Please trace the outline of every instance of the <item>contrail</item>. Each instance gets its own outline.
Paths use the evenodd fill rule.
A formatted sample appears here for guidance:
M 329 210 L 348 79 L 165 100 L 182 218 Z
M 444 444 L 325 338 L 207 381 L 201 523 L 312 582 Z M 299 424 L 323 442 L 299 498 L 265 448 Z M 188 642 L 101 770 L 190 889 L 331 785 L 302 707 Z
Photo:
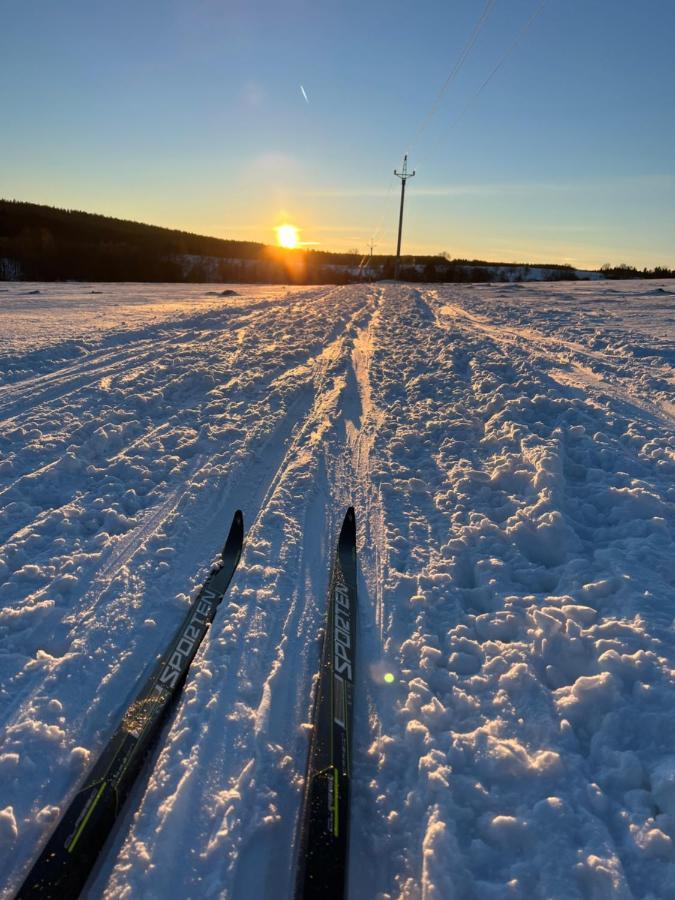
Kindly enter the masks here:
M 303 85 L 300 85 L 300 89 L 304 98 L 307 103 L 308 104 L 309 104 L 309 100 Z

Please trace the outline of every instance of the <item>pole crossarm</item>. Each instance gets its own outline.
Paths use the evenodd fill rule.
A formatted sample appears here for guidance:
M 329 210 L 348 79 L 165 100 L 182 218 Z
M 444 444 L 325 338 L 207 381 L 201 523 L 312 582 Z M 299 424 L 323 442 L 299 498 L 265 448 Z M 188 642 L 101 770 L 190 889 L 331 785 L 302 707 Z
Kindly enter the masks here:
M 407 170 L 407 154 L 406 154 L 403 161 L 402 172 L 399 173 L 398 171 L 394 170 L 395 175 L 400 178 L 404 181 L 410 177 L 414 177 L 415 173 L 414 169 L 410 174 Z

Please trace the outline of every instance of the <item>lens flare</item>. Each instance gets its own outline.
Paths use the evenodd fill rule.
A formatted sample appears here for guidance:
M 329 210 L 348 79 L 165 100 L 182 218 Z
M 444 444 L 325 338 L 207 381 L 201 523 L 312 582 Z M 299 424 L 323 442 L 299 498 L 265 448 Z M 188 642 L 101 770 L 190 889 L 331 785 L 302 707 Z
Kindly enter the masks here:
M 395 678 L 394 674 L 390 672 L 388 672 L 384 674 L 384 681 L 388 684 L 390 684 L 394 682 Z

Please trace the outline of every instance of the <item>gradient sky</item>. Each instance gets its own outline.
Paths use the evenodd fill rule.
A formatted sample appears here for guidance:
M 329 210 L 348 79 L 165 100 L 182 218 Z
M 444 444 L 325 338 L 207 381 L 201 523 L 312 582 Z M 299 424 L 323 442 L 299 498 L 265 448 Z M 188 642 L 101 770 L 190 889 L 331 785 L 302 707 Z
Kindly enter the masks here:
M 440 91 L 482 14 L 487 0 L 424 0 L 420 2 L 327 0 L 116 0 L 115 4 L 78 0 L 0 0 L 0 195 L 139 220 L 224 237 L 274 242 L 274 227 L 286 220 L 300 227 L 302 240 L 322 250 L 366 249 L 372 238 L 379 253 L 394 252 L 400 184 L 392 173 L 407 150 L 417 174 L 408 184 L 403 251 L 506 260 L 565 262 L 593 268 L 607 262 L 675 266 L 675 1 L 667 0 L 547 0 L 518 45 L 512 46 L 541 0 L 497 0 L 467 60 L 430 117 Z M 510 47 L 512 52 L 482 91 L 477 92 Z

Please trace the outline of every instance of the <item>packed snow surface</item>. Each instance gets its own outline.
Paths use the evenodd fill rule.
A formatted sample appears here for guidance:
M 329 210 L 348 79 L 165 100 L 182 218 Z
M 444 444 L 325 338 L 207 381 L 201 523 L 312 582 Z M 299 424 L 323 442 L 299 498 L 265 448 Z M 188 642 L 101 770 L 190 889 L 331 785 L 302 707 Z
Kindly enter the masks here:
M 235 295 L 198 285 L 0 285 L 0 882 L 10 897 L 94 758 L 182 618 L 224 541 L 235 508 L 242 507 L 248 532 L 233 584 L 193 665 L 181 699 L 87 890 L 91 898 L 290 898 L 312 696 L 333 549 L 345 508 L 354 503 L 358 518 L 359 600 L 350 898 L 652 898 L 673 896 L 675 881 L 675 283 L 653 282 L 454 286 L 365 285 L 333 288 L 237 287 Z

